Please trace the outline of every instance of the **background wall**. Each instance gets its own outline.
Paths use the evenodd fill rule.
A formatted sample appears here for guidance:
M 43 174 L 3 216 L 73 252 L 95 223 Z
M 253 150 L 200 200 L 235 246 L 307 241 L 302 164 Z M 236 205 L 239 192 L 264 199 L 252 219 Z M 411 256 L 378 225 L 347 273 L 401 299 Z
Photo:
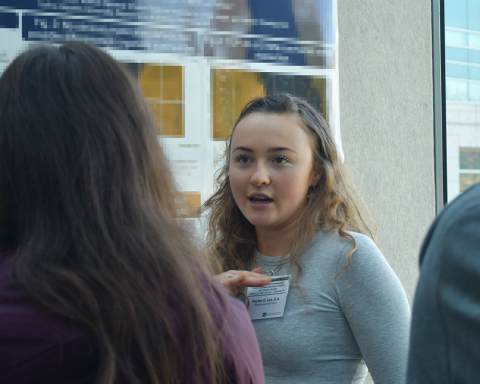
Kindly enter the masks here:
M 431 0 L 405 0 L 398 2 L 380 0 L 338 1 L 339 49 L 340 121 L 345 159 L 378 227 L 377 237 L 380 248 L 399 277 L 412 304 L 418 273 L 418 256 L 422 240 L 435 216 L 432 55 Z
M 378 245 L 400 279 L 412 306 L 418 274 L 418 255 L 423 238 L 435 216 L 434 142 L 433 127 L 433 90 L 431 0 L 405 0 L 398 2 L 379 0 L 366 0 L 360 1 L 338 0 L 340 111 L 340 120 L 345 161 L 377 224 Z M 364 384 L 373 383 L 369 374 Z

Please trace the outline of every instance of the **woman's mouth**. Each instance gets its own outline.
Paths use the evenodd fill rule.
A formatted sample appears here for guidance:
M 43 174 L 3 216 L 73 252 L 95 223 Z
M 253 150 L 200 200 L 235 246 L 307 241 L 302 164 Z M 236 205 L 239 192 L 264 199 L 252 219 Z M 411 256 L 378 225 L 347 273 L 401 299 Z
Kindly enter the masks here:
M 252 203 L 259 204 L 266 204 L 274 201 L 270 198 L 266 196 L 252 196 L 248 198 Z

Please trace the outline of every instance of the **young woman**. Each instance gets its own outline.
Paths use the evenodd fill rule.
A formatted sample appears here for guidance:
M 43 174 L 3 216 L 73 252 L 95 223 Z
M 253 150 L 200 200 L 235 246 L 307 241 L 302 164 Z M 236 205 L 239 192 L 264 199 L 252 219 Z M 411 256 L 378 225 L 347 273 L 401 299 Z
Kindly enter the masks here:
M 154 122 L 134 81 L 118 63 L 101 50 L 82 43 L 67 43 L 59 47 L 36 48 L 22 54 L 9 66 L 0 79 L 0 335 L 0 380 L 1 384 L 44 383 L 108 384 L 119 383 L 156 384 L 165 383 L 264 383 L 258 343 L 243 303 L 230 298 L 225 288 L 212 277 L 202 257 L 184 232 L 175 225 L 174 204 L 175 189 L 171 173 L 158 145 Z
M 347 175 L 345 167 L 339 158 L 328 126 L 323 117 L 307 103 L 289 95 L 282 94 L 255 99 L 246 106 L 238 118 L 227 144 L 225 163 L 218 177 L 219 190 L 202 207 L 209 213 L 208 245 L 220 255 L 225 271 L 217 277 L 234 291 L 253 282 L 260 286 L 261 274 L 248 272 L 248 282 L 243 271 L 261 267 L 266 275 L 292 275 L 283 317 L 253 320 L 263 359 L 266 382 L 271 384 L 316 383 L 362 383 L 369 369 L 376 384 L 403 384 L 405 379 L 410 311 L 404 291 L 397 277 L 372 240 L 372 230 L 363 205 Z

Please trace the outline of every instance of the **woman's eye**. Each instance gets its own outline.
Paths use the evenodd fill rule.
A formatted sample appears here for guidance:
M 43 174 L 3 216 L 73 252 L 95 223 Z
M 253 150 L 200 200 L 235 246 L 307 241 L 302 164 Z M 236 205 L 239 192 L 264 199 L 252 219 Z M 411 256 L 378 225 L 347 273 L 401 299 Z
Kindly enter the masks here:
M 242 164 L 247 164 L 250 160 L 250 158 L 244 155 L 239 155 L 235 157 L 235 161 L 236 161 Z
M 275 156 L 274 162 L 277 164 L 284 164 L 288 162 L 288 159 L 286 157 L 282 156 L 277 156 L 276 158 Z

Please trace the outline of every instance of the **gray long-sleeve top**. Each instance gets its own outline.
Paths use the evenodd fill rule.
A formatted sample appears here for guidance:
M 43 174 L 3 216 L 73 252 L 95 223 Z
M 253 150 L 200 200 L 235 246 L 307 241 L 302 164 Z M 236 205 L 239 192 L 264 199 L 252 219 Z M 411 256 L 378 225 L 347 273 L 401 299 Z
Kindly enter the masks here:
M 291 285 L 283 318 L 253 320 L 263 359 L 266 384 L 362 383 L 367 373 L 367 365 L 375 384 L 405 384 L 410 322 L 410 308 L 403 288 L 398 278 L 372 240 L 366 236 L 350 232 L 357 241 L 357 249 L 351 259 L 351 265 L 335 277 L 346 264 L 346 255 L 352 246 L 352 242 L 339 236 L 337 231 L 319 232 L 303 253 L 301 259 L 304 266 L 304 274 L 298 281 L 298 286 Z M 256 253 L 256 262 L 267 272 L 278 266 L 282 258 L 266 256 Z M 288 265 L 284 265 L 275 275 L 288 274 Z M 291 269 L 293 285 L 296 279 L 297 272 L 295 266 Z

